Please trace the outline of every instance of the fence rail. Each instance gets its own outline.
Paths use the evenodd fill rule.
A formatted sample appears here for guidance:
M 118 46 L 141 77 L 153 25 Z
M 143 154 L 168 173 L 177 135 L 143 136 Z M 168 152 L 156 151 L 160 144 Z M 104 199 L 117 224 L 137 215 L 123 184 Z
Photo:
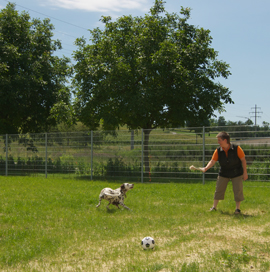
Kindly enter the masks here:
M 150 181 L 173 181 L 180 180 L 189 182 L 201 180 L 203 182 L 216 179 L 219 166 L 217 164 L 205 174 L 194 172 L 189 169 L 190 165 L 202 167 L 210 160 L 217 145 L 216 135 L 220 131 L 226 130 L 231 136 L 231 141 L 241 146 L 245 152 L 248 165 L 249 180 L 270 181 L 269 159 L 270 151 L 270 133 L 268 129 L 249 126 L 237 126 L 235 127 L 202 127 L 190 128 L 156 129 L 150 132 L 149 143 L 145 142 L 144 134 L 148 131 L 144 130 L 132 131 L 128 130 L 110 131 L 91 131 L 11 135 L 13 134 L 0 135 L 0 175 L 46 175 L 51 175 L 66 174 L 73 177 L 87 177 L 93 179 L 111 178 L 116 179 L 132 179 L 143 182 Z

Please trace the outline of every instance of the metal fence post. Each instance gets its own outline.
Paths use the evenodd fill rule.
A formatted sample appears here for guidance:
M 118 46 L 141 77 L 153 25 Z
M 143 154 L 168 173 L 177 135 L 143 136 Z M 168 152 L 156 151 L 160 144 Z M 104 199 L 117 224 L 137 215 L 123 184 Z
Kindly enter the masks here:
M 45 133 L 45 178 L 47 178 L 47 133 Z
M 205 126 L 203 126 L 203 166 L 201 167 L 205 167 Z M 203 184 L 205 184 L 205 173 L 203 173 Z
M 8 176 L 8 134 L 6 134 L 6 156 L 5 171 L 5 175 Z
M 93 178 L 93 131 L 91 131 L 91 181 Z
M 144 144 L 143 137 L 143 129 L 142 129 L 141 148 L 142 149 L 141 156 L 141 182 L 143 183 L 144 165 L 143 166 L 144 162 L 144 149 L 143 142 Z

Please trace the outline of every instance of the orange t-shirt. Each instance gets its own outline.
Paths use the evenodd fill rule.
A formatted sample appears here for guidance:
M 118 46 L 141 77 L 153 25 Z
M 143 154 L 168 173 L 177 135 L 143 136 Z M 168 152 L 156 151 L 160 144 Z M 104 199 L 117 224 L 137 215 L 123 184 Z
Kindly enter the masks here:
M 240 159 L 242 159 L 244 156 L 245 158 L 245 156 L 244 152 L 240 146 L 238 146 L 237 149 L 237 154 Z M 218 150 L 216 149 L 213 154 L 212 159 L 212 160 L 217 161 L 218 161 Z M 228 157 L 228 150 L 230 149 L 224 150 L 226 149 L 223 149 L 227 157 Z

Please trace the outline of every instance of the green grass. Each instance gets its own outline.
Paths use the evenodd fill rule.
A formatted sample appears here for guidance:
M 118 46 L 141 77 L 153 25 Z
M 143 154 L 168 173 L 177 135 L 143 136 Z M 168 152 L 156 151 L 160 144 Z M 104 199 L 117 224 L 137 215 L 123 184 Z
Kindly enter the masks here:
M 207 212 L 211 206 L 215 187 L 215 181 L 206 184 L 170 183 L 164 184 L 144 183 L 136 183 L 133 190 L 128 192 L 125 203 L 132 211 L 121 209 L 111 206 L 111 210 L 106 210 L 107 201 L 103 201 L 100 207 L 96 209 L 100 190 L 105 187 L 118 188 L 121 181 L 109 182 L 78 180 L 61 178 L 23 177 L 0 177 L 0 271 L 7 271 L 186 271 L 251 271 L 270 271 L 270 220 L 269 205 L 270 183 L 244 182 L 245 199 L 241 207 L 243 214 L 238 216 L 234 215 L 235 207 L 231 185 L 227 189 L 225 200 L 219 203 L 217 212 Z M 143 251 L 139 242 L 146 236 L 152 236 L 156 242 L 155 250 Z

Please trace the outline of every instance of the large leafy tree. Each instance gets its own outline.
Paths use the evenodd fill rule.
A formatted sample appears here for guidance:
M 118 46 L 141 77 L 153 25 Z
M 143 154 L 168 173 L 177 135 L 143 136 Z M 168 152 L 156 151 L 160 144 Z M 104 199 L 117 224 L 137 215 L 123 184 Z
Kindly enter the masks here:
M 218 54 L 211 46 L 212 39 L 209 31 L 189 24 L 190 10 L 182 8 L 180 14 L 165 12 L 163 1 L 156 0 L 154 5 L 150 10 L 150 14 L 142 17 L 123 16 L 112 22 L 110 17 L 102 17 L 104 30 L 97 28 L 91 31 L 90 45 L 82 38 L 76 41 L 78 48 L 74 55 L 76 59 L 74 83 L 76 87 L 75 92 L 76 101 L 75 106 L 79 119 L 93 129 L 97 127 L 102 122 L 104 129 L 114 129 L 121 125 L 126 125 L 131 129 L 144 128 L 145 158 L 145 170 L 149 171 L 148 156 L 148 143 L 150 131 L 158 127 L 176 127 L 185 125 L 187 121 L 194 125 L 210 118 L 216 109 L 221 109 L 225 103 L 233 103 L 230 91 L 215 79 L 219 77 L 227 78 L 230 74 L 228 64 L 217 59 Z
M 25 12 L 19 14 L 14 5 L 9 3 L 0 13 L 0 134 L 9 133 L 19 133 L 38 132 L 45 131 L 56 124 L 56 116 L 60 111 L 56 109 L 62 109 L 70 106 L 70 92 L 65 85 L 67 77 L 70 74 L 69 61 L 66 57 L 60 58 L 52 54 L 57 50 L 62 48 L 59 41 L 52 40 L 53 34 L 53 26 L 48 19 L 41 21 L 37 19 L 31 20 L 29 14 Z

